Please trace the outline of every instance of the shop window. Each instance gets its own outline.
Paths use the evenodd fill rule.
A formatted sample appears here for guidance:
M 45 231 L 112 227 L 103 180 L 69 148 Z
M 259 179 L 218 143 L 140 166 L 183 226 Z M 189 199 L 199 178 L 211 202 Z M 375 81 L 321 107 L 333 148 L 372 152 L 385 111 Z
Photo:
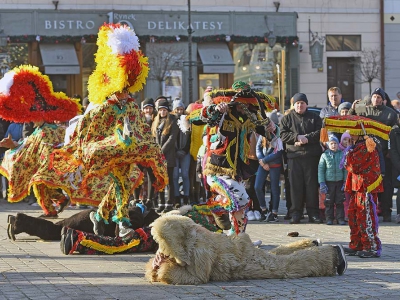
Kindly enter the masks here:
M 281 50 L 283 49 L 281 45 L 277 44 L 272 48 L 266 43 L 251 44 L 247 43 L 243 43 L 241 44 L 234 44 L 233 49 L 233 58 L 235 65 L 234 80 L 240 80 L 250 84 L 254 90 L 263 92 L 270 95 L 278 96 L 278 71 L 275 64 L 281 64 Z
M 326 50 L 329 51 L 361 51 L 361 35 L 327 35 L 326 38 Z
M 24 64 L 28 64 L 28 43 L 9 43 L 8 45 L 0 48 L 0 78 L 2 78 L 5 73 L 17 66 Z

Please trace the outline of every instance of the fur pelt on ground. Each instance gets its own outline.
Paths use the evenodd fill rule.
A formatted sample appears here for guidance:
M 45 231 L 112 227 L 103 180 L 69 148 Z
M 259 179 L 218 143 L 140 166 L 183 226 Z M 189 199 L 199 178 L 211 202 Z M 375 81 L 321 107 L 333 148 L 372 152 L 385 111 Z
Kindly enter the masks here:
M 158 219 L 153 223 L 151 232 L 159 247 L 155 257 L 150 260 L 146 266 L 146 278 L 151 281 L 172 284 L 200 284 L 212 281 L 224 281 L 250 279 L 285 278 L 295 278 L 317 276 L 332 276 L 336 274 L 336 268 L 338 261 L 338 255 L 336 249 L 331 246 L 317 246 L 309 240 L 305 240 L 278 247 L 269 253 L 254 246 L 246 233 L 238 236 L 227 236 L 223 234 L 211 232 L 201 226 L 196 224 L 189 218 L 177 215 L 170 215 Z

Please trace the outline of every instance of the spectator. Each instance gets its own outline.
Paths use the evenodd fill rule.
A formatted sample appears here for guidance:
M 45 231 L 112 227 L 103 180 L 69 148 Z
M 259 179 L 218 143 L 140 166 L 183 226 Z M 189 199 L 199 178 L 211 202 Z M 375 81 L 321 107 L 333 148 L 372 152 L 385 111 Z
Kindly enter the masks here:
M 330 135 L 328 143 L 328 148 L 321 156 L 318 167 L 318 180 L 320 187 L 320 193 L 326 194 L 325 203 L 325 207 L 326 225 L 333 225 L 335 207 L 336 209 L 336 217 L 338 225 L 347 225 L 343 218 L 345 217 L 343 204 L 345 199 L 343 191 L 344 187 L 345 172 L 339 166 L 343 156 L 343 152 L 338 148 L 339 142 L 335 135 Z
M 159 199 L 157 211 L 158 213 L 171 211 L 174 203 L 174 197 L 173 172 L 176 165 L 176 156 L 175 147 L 179 128 L 175 116 L 171 115 L 168 101 L 165 98 L 158 101 L 158 112 L 153 122 L 151 130 L 156 142 L 161 148 L 161 150 L 164 155 L 167 162 L 167 172 L 169 180 L 169 191 L 167 204 L 165 200 L 165 188 L 163 191 L 159 191 Z
M 342 94 L 340 88 L 336 87 L 332 87 L 328 89 L 328 92 L 329 104 L 321 110 L 320 115 L 321 118 L 323 118 L 331 116 L 339 115 L 338 108 L 339 106 L 342 102 Z
M 190 180 L 189 176 L 190 158 L 190 152 L 189 154 L 190 146 L 191 132 L 183 128 L 179 129 L 175 147 L 176 153 L 176 165 L 174 169 L 173 176 L 173 180 L 175 195 L 175 203 L 179 206 L 181 203 L 179 187 L 179 178 L 181 174 L 183 184 L 183 204 L 188 204 L 189 202 Z M 179 119 L 187 114 L 183 102 L 178 98 L 173 101 L 173 114 Z
M 290 224 L 298 224 L 303 213 L 303 207 L 305 202 L 310 223 L 322 223 L 319 214 L 318 187 L 318 164 L 322 149 L 319 142 L 320 130 L 322 126 L 322 119 L 313 113 L 307 110 L 308 102 L 307 96 L 302 93 L 298 93 L 293 96 L 294 101 L 294 109 L 282 118 L 281 123 L 281 139 L 286 145 L 286 149 L 288 161 L 288 174 L 290 183 L 292 204 L 291 211 L 292 218 Z
M 399 113 L 400 113 L 400 101 L 396 99 L 395 99 L 391 101 L 391 103 L 395 110 Z
M 338 110 L 338 114 L 341 115 L 347 115 L 350 108 L 351 108 L 352 104 L 349 102 L 343 102 L 339 105 Z
M 397 190 L 396 201 L 397 212 L 396 219 L 396 223 L 400 223 L 400 129 L 398 125 L 394 126 L 390 133 L 390 137 L 391 145 L 389 152 L 391 159 L 393 163 L 393 168 L 392 177 L 393 187 L 398 189 Z

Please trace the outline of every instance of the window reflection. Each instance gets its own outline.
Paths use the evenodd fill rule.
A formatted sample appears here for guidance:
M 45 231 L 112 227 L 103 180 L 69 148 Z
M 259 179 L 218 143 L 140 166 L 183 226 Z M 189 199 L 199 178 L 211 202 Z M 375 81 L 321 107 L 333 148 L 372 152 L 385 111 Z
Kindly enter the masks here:
M 281 45 L 277 44 L 271 49 L 267 43 L 250 44 L 248 43 L 243 43 L 239 44 L 234 44 L 233 49 L 233 59 L 235 63 L 235 67 L 234 80 L 240 80 L 250 84 L 254 90 L 263 92 L 270 95 L 278 96 L 278 89 L 276 64 L 281 62 L 281 50 L 283 49 Z
M 326 38 L 326 47 L 327 51 L 361 51 L 361 35 L 327 35 Z

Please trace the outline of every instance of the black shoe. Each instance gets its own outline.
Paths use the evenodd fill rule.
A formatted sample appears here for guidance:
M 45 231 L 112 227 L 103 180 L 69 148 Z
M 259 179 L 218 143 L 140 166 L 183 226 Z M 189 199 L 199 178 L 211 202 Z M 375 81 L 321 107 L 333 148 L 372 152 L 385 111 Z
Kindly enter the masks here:
M 89 216 L 91 221 L 92 221 L 93 225 L 93 232 L 97 235 L 104 235 L 105 225 L 103 221 L 98 221 L 96 218 L 96 212 L 92 211 Z
M 313 240 L 312 243 L 316 246 L 322 246 L 323 244 L 321 240 L 319 239 L 315 239 L 317 240 Z
M 360 258 L 374 258 L 379 257 L 381 256 L 376 253 L 372 251 L 358 251 L 357 254 Z
M 337 272 L 339 275 L 343 275 L 347 269 L 347 261 L 345 256 L 345 252 L 342 246 L 341 245 L 337 245 L 333 247 L 337 250 L 338 257 Z
M 162 213 L 165 207 L 165 205 L 163 204 L 159 204 L 157 210 L 156 208 L 156 212 L 160 214 L 161 213 Z
M 290 219 L 290 224 L 300 224 L 300 219 L 296 217 L 292 217 L 291 221 Z
M 63 212 L 65 208 L 69 206 L 70 202 L 70 199 L 69 198 L 65 198 L 65 200 L 61 203 L 59 205 L 57 212 L 59 214 Z
M 145 200 L 147 201 L 143 201 L 143 203 L 146 207 L 148 211 L 149 210 L 153 208 L 153 204 L 151 200 L 149 199 Z
M 8 215 L 7 220 L 8 224 L 7 231 L 8 238 L 14 241 L 16 240 L 15 237 L 14 226 L 16 218 L 16 217 L 12 215 Z
M 268 216 L 266 221 L 269 222 L 279 222 L 279 220 L 277 214 L 271 212 Z
M 288 211 L 287 213 L 284 217 L 284 220 L 290 220 L 292 218 L 290 214 L 289 213 Z
M 260 222 L 267 221 L 268 212 L 267 210 L 265 211 L 261 211 L 260 214 L 261 216 L 259 220 Z
M 309 217 L 309 223 L 318 223 L 318 224 L 322 223 L 322 220 L 318 217 Z
M 63 254 L 68 255 L 70 252 L 72 248 L 74 243 L 73 238 L 73 229 L 64 226 L 61 231 L 61 236 L 60 247 L 61 251 Z
M 162 210 L 162 214 L 164 214 L 173 210 L 172 205 L 166 205 L 163 211 Z
M 337 219 L 337 223 L 340 225 L 347 225 L 346 221 L 342 219 L 338 220 Z
M 344 251 L 344 253 L 348 256 L 356 256 L 358 252 L 358 250 L 355 250 L 347 247 L 343 247 Z

